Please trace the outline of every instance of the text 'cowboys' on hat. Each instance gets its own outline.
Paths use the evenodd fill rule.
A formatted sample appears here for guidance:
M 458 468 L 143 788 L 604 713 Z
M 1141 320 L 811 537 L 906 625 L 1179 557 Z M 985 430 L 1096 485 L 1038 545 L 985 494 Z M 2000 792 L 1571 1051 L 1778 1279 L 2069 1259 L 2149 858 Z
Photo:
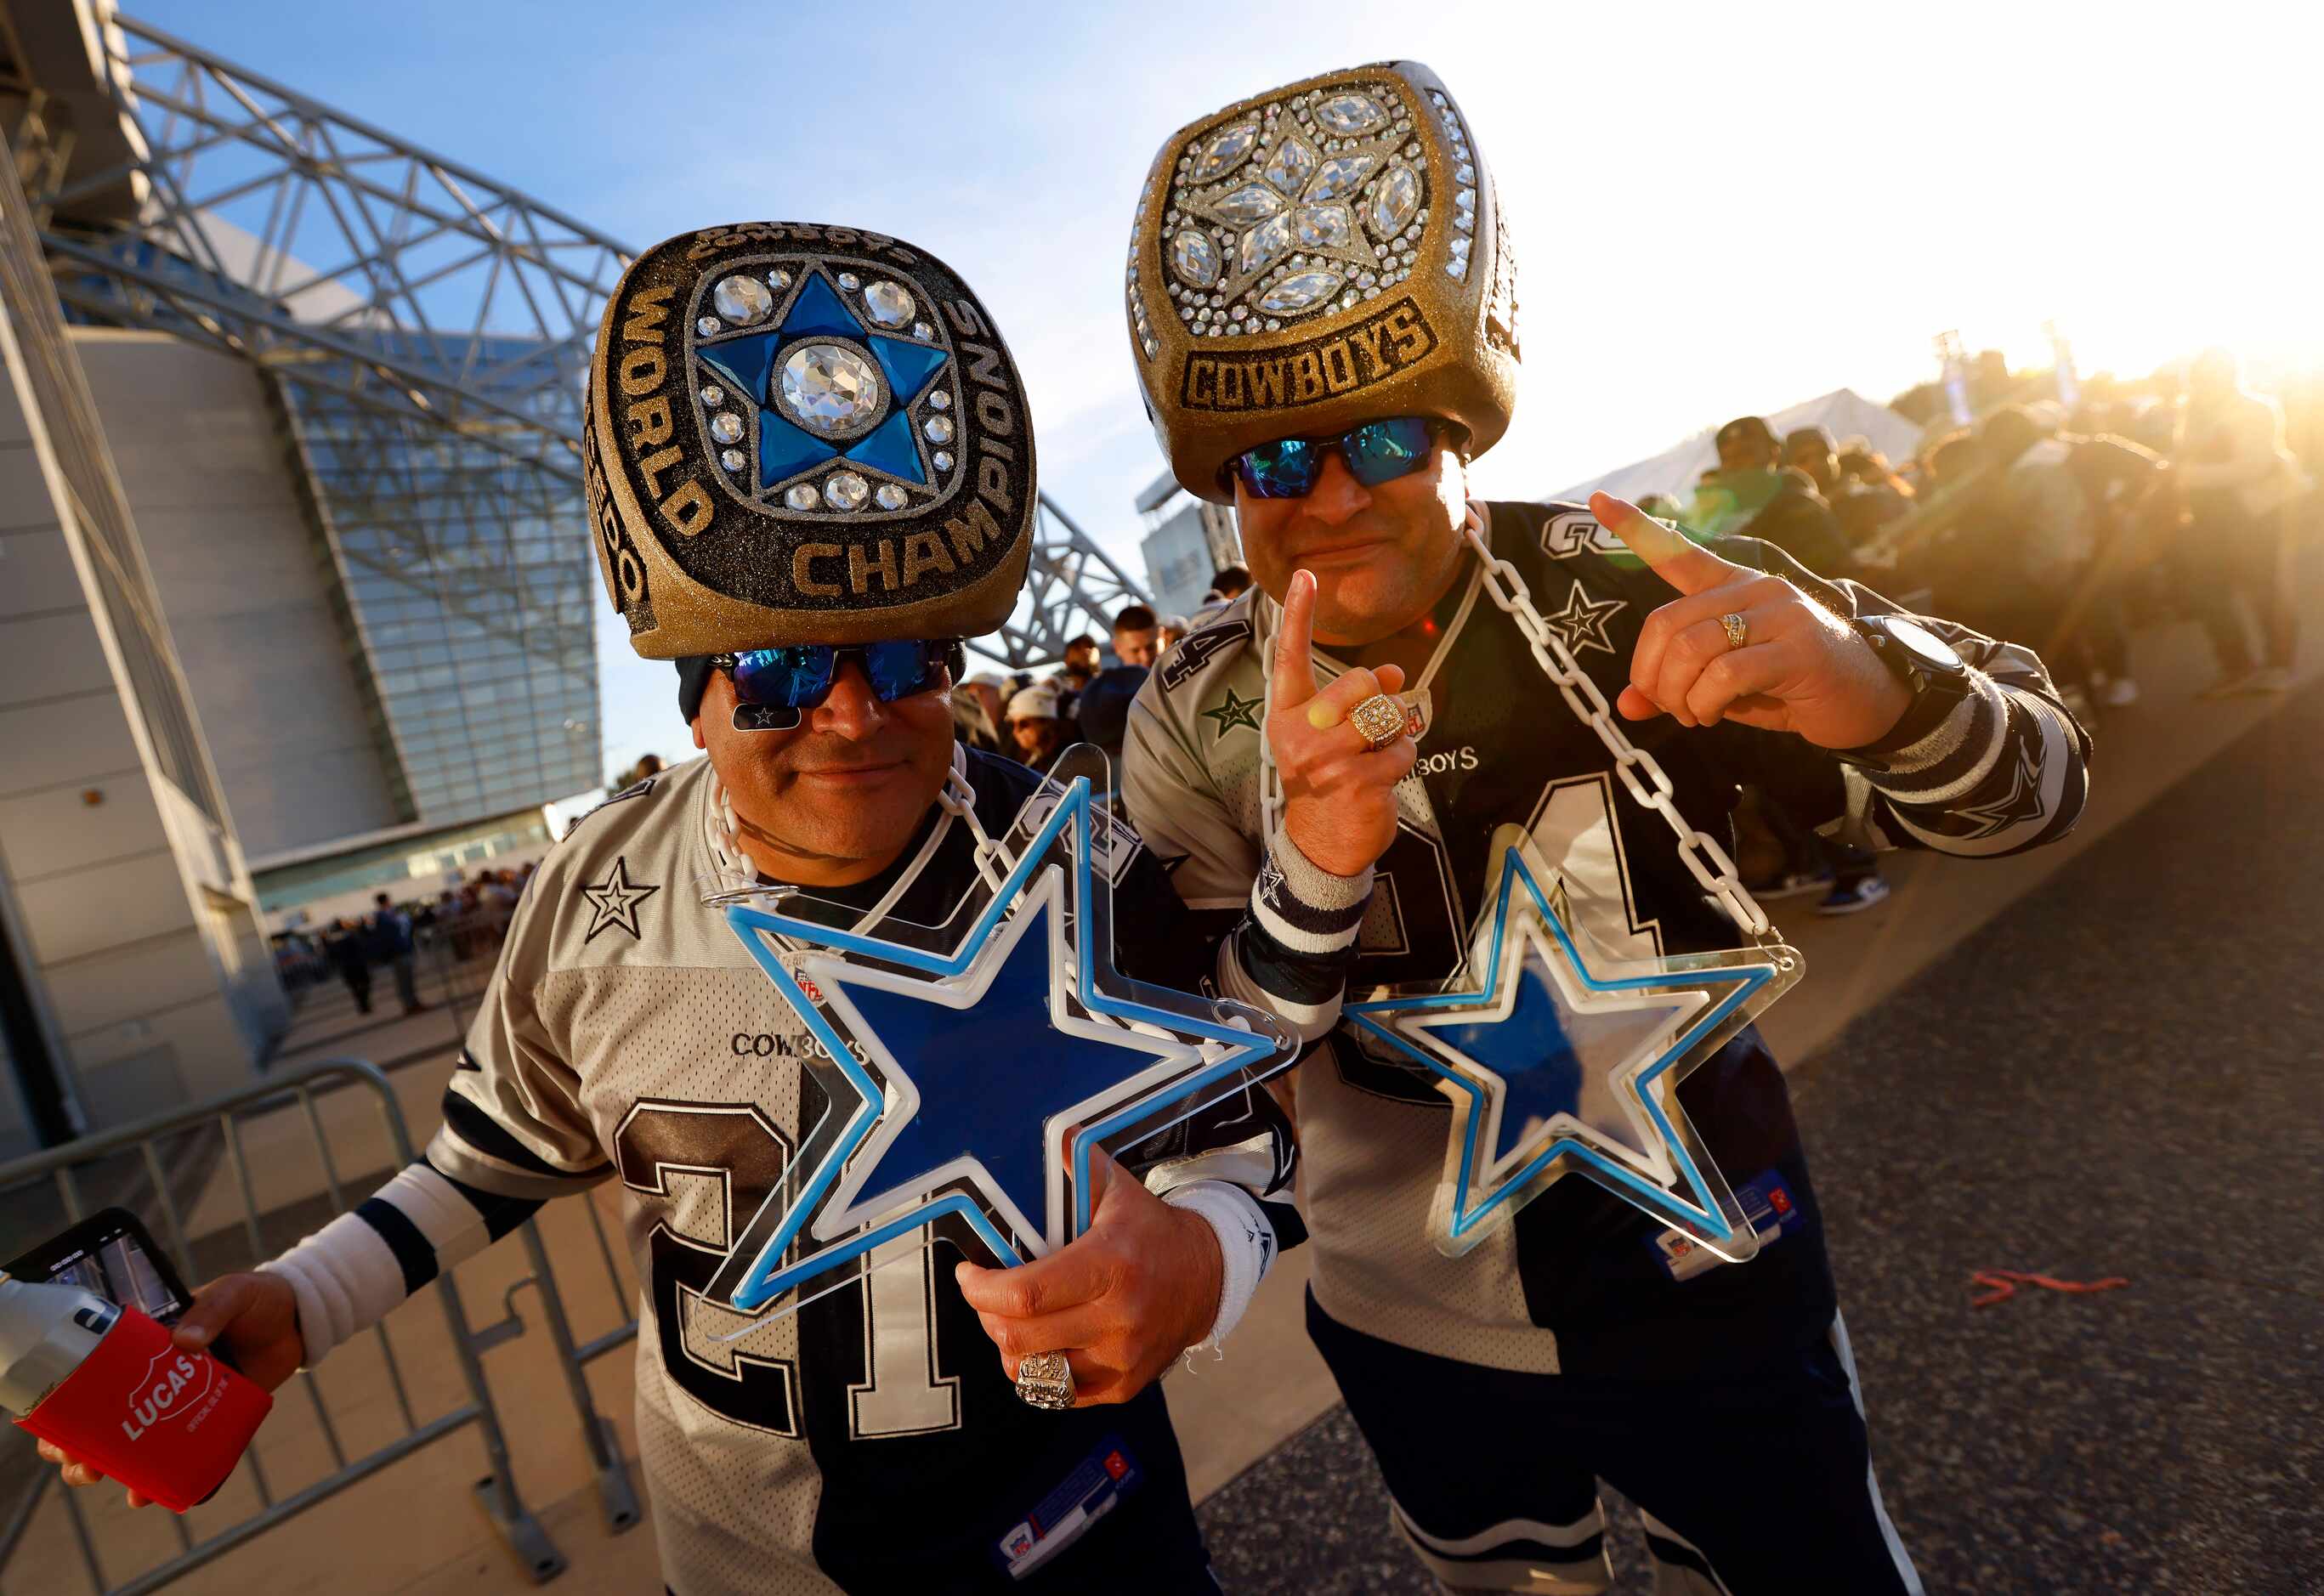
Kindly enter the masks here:
M 584 446 L 589 503 L 603 575 L 641 655 L 659 659 L 798 643 L 976 636 L 999 627 L 1015 604 L 1027 567 L 1036 507 L 1035 449 L 1021 381 L 982 303 L 950 269 L 920 249 L 859 228 L 749 222 L 682 235 L 643 253 L 626 272 L 607 305 L 592 364 Z
M 1132 351 L 1159 440 L 1179 484 L 1202 498 L 1230 501 L 1221 473 L 1240 452 L 1284 437 L 1333 435 L 1369 420 L 1404 414 L 1438 415 L 1466 430 L 1469 454 L 1480 454 L 1505 432 L 1514 403 L 1518 366 L 1515 269 L 1492 185 L 1457 105 L 1425 66 L 1396 61 L 1330 73 L 1242 101 L 1186 126 L 1165 143 L 1139 199 L 1126 286 Z

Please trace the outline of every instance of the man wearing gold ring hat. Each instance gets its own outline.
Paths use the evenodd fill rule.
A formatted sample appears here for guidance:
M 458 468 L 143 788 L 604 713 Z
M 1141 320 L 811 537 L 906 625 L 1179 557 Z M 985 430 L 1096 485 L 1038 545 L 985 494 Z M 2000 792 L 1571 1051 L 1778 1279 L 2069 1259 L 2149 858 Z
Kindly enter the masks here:
M 1036 512 L 1035 444 L 1020 379 L 992 318 L 967 283 L 917 244 L 849 226 L 757 221 L 681 234 L 638 257 L 608 303 L 591 370 L 582 466 L 604 578 L 641 656 L 676 661 L 679 710 L 707 756 L 636 783 L 581 820 L 544 862 L 517 912 L 424 1158 L 279 1260 L 209 1286 L 178 1333 L 208 1335 L 270 1387 L 383 1317 L 407 1295 L 560 1195 L 615 1188 L 638 1279 L 637 1428 L 666 1582 L 676 1594 L 1215 1591 L 1157 1374 L 1232 1326 L 1278 1244 L 1263 1195 L 1289 1170 L 1290 1133 L 1266 1092 L 1245 1090 L 1143 1143 L 1104 1177 L 1089 1231 L 1046 1258 L 1010 1270 L 975 1268 L 905 1232 L 781 1317 L 739 1313 L 717 1279 L 752 1217 L 804 1178 L 792 1166 L 825 1113 L 812 1035 L 727 925 L 718 897 L 784 882 L 877 916 L 941 924 L 979 872 L 973 831 L 1004 838 L 1042 778 L 1014 761 L 956 747 L 950 701 L 964 640 L 996 630 L 1019 596 Z M 1113 957 L 1125 974 L 1191 992 L 1216 973 L 1155 859 L 1122 829 L 1106 853 L 1122 902 Z M 1302 956 L 1252 935 L 1235 943 L 1246 963 L 1298 968 Z
M 2086 742 L 2032 651 L 1936 620 L 1911 619 L 1861 586 L 1821 581 L 1777 550 L 1738 538 L 1700 546 L 1604 495 L 1586 506 L 1471 502 L 1464 468 L 1508 428 L 1520 373 L 1520 281 L 1489 171 L 1467 115 L 1427 68 L 1402 60 L 1333 72 L 1248 97 L 1189 123 L 1165 142 L 1139 198 L 1124 287 L 1131 355 L 1161 447 L 1187 492 L 1235 508 L 1256 588 L 1173 650 L 1135 704 L 1124 753 L 1127 807 L 1191 908 L 1224 924 L 1254 918 L 1338 958 L 1329 979 L 1278 965 L 1240 971 L 1318 1044 L 1294 1075 L 1302 1217 L 1314 1242 L 1308 1324 L 1384 1471 L 1397 1527 L 1436 1580 L 1456 1590 L 1589 1591 L 1607 1587 L 1600 1480 L 1641 1506 L 1661 1592 L 1913 1591 L 1920 1586 L 1873 1484 L 1867 1428 L 1807 1169 L 1779 1069 L 1748 1028 L 1688 1075 L 1679 1095 L 1727 1179 L 1762 1202 L 1757 1257 L 1724 1265 L 1589 1181 L 1558 1181 L 1474 1250 L 1449 1259 L 1430 1244 L 1427 1222 L 1446 1161 L 1448 1101 L 1426 1077 L 1339 1022 L 1343 992 L 1445 980 L 1462 964 L 1498 826 L 1524 826 L 1600 947 L 1645 958 L 1734 948 L 1740 935 L 1685 866 L 1674 829 L 1618 780 L 1612 738 L 1636 743 L 1667 772 L 1680 824 L 1727 839 L 1738 777 L 1817 796 L 1879 844 L 1988 858 L 2049 843 L 2072 826 L 2084 800 Z M 1385 823 L 1367 790 L 1343 791 L 1284 742 L 1399 687 L 1420 737 Z M 1553 635 L 1612 710 L 1593 726 L 1543 671 Z

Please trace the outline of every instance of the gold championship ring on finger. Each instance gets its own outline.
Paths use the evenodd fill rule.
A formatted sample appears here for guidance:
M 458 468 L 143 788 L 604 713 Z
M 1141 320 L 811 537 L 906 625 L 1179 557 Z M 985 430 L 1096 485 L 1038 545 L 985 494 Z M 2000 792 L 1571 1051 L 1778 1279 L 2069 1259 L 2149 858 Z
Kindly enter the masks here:
M 1394 697 L 1385 694 L 1376 694 L 1355 705 L 1348 713 L 1348 723 L 1364 738 L 1369 751 L 1377 752 L 1388 747 L 1412 730 L 1411 718 L 1405 706 Z
M 1744 648 L 1748 642 L 1748 624 L 1744 616 L 1736 613 L 1729 613 L 1720 617 L 1720 624 L 1723 628 L 1729 650 Z
M 1065 1410 L 1073 1407 L 1075 1398 L 1075 1388 L 1068 1360 L 1064 1352 L 1052 1351 L 1030 1355 L 1020 1361 L 1014 1385 L 1020 1398 L 1034 1407 L 1048 1410 Z

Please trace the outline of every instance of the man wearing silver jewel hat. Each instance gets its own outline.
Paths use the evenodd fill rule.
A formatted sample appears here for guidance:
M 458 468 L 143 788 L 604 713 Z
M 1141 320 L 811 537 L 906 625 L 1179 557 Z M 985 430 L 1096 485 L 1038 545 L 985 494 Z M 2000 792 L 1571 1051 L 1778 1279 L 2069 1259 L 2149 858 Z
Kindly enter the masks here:
M 1314 1244 L 1308 1324 L 1384 1471 L 1397 1527 L 1436 1580 L 1462 1591 L 1598 1591 L 1609 1583 L 1599 1481 L 1641 1505 L 1660 1592 L 1916 1591 L 1920 1587 L 1873 1484 L 1867 1428 L 1805 1162 L 1776 1064 L 1748 1028 L 1687 1075 L 1676 1095 L 1727 1180 L 1752 1202 L 1758 1255 L 1727 1266 L 1590 1181 L 1561 1179 L 1458 1257 L 1431 1246 L 1431 1213 L 1456 1146 L 1437 1081 L 1340 1018 L 1344 993 L 1454 978 L 1488 894 L 1496 828 L 1524 827 L 1594 946 L 1640 960 L 1737 948 L 1753 912 L 1726 857 L 1738 773 L 1848 793 L 1852 823 L 1880 843 L 1986 858 L 2045 844 L 2070 828 L 2083 803 L 2085 742 L 2032 652 L 1938 620 L 1911 620 L 1860 586 L 1821 581 L 1775 549 L 1738 538 L 1697 546 L 1609 497 L 1582 506 L 1471 503 L 1464 466 L 1507 429 L 1518 377 L 1517 274 L 1493 185 L 1462 112 L 1426 68 L 1397 61 L 1315 77 L 1203 115 L 1165 142 L 1139 199 L 1126 285 L 1132 356 L 1162 447 L 1189 493 L 1235 506 L 1256 588 L 1182 641 L 1159 665 L 1133 709 L 1125 752 L 1126 807 L 1191 907 L 1337 959 L 1331 973 L 1229 959 L 1238 996 L 1268 996 L 1317 1044 L 1293 1075 L 1301 1214 Z M 1280 756 L 1282 727 L 1339 718 L 1307 703 L 1311 665 L 1337 705 L 1410 681 L 1420 743 L 1384 835 L 1370 805 L 1336 802 Z
M 1214 1590 L 1157 1378 L 1189 1344 L 1216 1342 L 1240 1313 L 1278 1242 L 1261 1195 L 1288 1171 L 1288 1130 L 1265 1091 L 1241 1092 L 1146 1142 L 1102 1183 L 1092 1229 L 1047 1259 L 1005 1272 L 954 1264 L 908 1232 L 872 1255 L 872 1268 L 779 1318 L 736 1313 L 723 1269 L 825 1112 L 810 1035 L 707 898 L 770 881 L 927 925 L 944 921 L 977 874 L 976 833 L 1003 837 L 1041 779 L 1012 761 L 955 750 L 949 696 L 964 640 L 1006 618 L 1026 570 L 1036 499 L 1032 433 L 1014 364 L 977 297 L 937 259 L 894 238 L 844 227 L 765 222 L 683 234 L 639 257 L 608 303 L 594 361 L 584 452 L 593 529 L 607 585 L 641 655 L 678 661 L 680 709 L 708 756 L 635 784 L 577 824 L 530 882 L 422 1161 L 262 1271 L 212 1282 L 178 1333 L 219 1344 L 254 1378 L 275 1386 L 556 1196 L 618 1185 L 639 1280 L 638 1429 L 666 1582 L 680 1596 L 844 1591 L 1196 1591 Z M 1129 975 L 1191 991 L 1214 972 L 1155 861 L 1123 833 L 1109 855 L 1137 912 L 1119 919 L 1115 962 Z M 1256 930 L 1235 942 L 1251 963 L 1300 962 Z

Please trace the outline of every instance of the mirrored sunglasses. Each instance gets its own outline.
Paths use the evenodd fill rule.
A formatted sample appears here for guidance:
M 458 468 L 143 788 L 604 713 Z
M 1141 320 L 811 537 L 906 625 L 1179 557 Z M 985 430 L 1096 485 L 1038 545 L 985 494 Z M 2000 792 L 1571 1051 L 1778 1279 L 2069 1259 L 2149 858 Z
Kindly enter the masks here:
M 962 643 L 955 640 L 895 640 L 856 645 L 804 644 L 717 656 L 713 663 L 733 682 L 737 702 L 733 723 L 736 730 L 788 730 L 801 724 L 806 714 L 825 704 L 835 687 L 842 662 L 851 657 L 858 660 L 877 698 L 884 704 L 931 690 L 962 676 L 966 660 Z
M 1434 434 L 1445 424 L 1433 418 L 1406 416 L 1373 420 L 1336 437 L 1285 438 L 1261 445 L 1233 457 L 1232 467 L 1251 497 L 1274 499 L 1303 497 L 1313 490 L 1329 451 L 1337 450 L 1353 479 L 1370 488 L 1413 474 L 1428 463 Z

